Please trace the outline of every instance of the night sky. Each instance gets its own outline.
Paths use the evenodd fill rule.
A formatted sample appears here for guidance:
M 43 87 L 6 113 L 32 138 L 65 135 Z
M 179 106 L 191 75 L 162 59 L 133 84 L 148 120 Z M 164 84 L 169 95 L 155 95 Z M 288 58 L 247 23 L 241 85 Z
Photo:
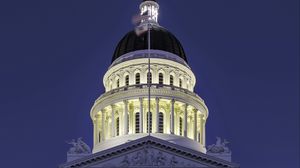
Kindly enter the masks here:
M 210 111 L 207 127 L 207 144 L 215 143 L 215 136 L 221 136 L 231 142 L 229 146 L 233 152 L 233 161 L 239 163 L 244 168 L 299 168 L 299 20 L 299 2 L 294 0 L 250 0 L 246 1 L 236 0 L 159 0 L 160 8 L 159 23 L 175 35 L 181 42 L 185 50 L 190 65 L 197 78 L 195 90 L 205 101 Z M 102 78 L 110 64 L 114 49 L 119 41 L 128 31 L 132 30 L 131 17 L 139 11 L 138 6 L 142 0 L 87 0 L 33 1 L 0 1 L 0 134 L 0 167 L 52 168 L 66 161 L 66 153 L 69 147 L 65 141 L 80 137 L 92 146 L 92 124 L 89 113 L 95 99 L 104 92 Z

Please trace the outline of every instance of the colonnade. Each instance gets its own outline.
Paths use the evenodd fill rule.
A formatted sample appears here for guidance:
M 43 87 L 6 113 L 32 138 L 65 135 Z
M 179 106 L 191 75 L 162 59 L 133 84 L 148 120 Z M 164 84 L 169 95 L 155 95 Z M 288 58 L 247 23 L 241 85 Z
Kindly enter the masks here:
M 151 99 L 150 108 L 150 133 L 156 133 L 173 134 L 192 139 L 205 146 L 205 128 L 206 118 L 203 112 L 186 103 L 178 101 L 175 99 L 168 99 L 156 97 Z M 97 113 L 94 118 L 94 144 L 96 144 L 117 136 L 140 133 L 148 133 L 148 111 L 149 107 L 148 103 L 148 99 L 142 97 L 137 99 L 124 100 L 123 102 L 119 102 L 106 107 Z

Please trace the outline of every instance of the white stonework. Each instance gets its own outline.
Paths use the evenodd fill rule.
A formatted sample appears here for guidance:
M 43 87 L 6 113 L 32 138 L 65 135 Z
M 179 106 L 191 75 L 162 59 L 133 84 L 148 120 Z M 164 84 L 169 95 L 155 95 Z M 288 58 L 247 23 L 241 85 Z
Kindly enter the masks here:
M 88 168 L 97 168 L 104 167 L 102 168 L 119 167 L 133 167 L 137 168 L 144 167 L 179 167 L 192 168 L 196 167 L 203 168 L 238 168 L 239 165 L 223 160 L 207 155 L 201 152 L 195 151 L 191 149 L 156 138 L 152 136 L 146 136 L 136 140 L 99 152 L 83 158 L 60 165 L 60 168 L 69 168 L 73 167 Z
M 207 167 L 226 167 L 235 168 L 239 166 L 230 162 L 231 158 L 231 151 L 226 147 L 226 143 L 218 139 L 217 143 L 209 147 L 208 156 L 206 144 L 206 122 L 209 115 L 209 111 L 203 99 L 193 91 L 196 84 L 196 79 L 194 73 L 188 65 L 183 50 L 180 56 L 166 51 L 150 49 L 152 50 L 137 50 L 118 55 L 116 57 L 103 77 L 103 83 L 106 91 L 96 100 L 89 114 L 93 123 L 94 140 L 91 154 L 88 146 L 79 139 L 76 143 L 74 140 L 69 143 L 73 145 L 68 154 L 68 162 L 60 166 L 61 168 L 82 167 L 96 168 L 97 167 Z M 157 20 L 159 6 L 155 0 L 144 0 L 140 6 L 141 14 L 148 10 L 150 18 L 149 21 L 159 27 Z M 148 23 L 147 20 L 142 20 L 142 24 Z M 175 37 L 170 43 L 177 42 Z M 149 63 L 148 57 L 151 58 Z

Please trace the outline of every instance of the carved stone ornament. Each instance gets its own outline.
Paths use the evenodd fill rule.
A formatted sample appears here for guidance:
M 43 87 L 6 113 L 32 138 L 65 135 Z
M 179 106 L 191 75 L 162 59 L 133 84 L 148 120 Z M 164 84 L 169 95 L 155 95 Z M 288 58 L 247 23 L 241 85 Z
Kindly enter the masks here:
M 224 138 L 223 143 L 220 137 L 216 137 L 217 141 L 216 140 L 216 144 L 209 145 L 207 148 L 207 152 L 210 153 L 220 153 L 218 154 L 225 153 L 231 153 L 231 151 L 229 149 L 226 145 L 230 143 L 225 139 Z
M 91 150 L 89 146 L 84 142 L 83 142 L 81 137 L 77 139 L 77 141 L 74 140 L 76 139 L 72 139 L 70 142 L 66 142 L 69 143 L 67 144 L 74 145 L 69 149 L 68 154 L 90 154 L 91 152 Z
M 168 166 L 177 167 L 182 166 L 184 165 L 184 161 L 180 161 L 182 162 L 180 164 L 179 161 L 175 156 L 168 156 L 164 154 L 164 153 L 160 151 L 154 150 L 151 148 L 144 148 L 144 149 L 135 153 L 131 155 L 125 155 L 124 157 L 117 167 L 130 167 L 149 166 L 156 166 L 160 167 L 161 166 L 163 167 Z M 106 166 L 108 165 L 104 165 L 102 166 Z

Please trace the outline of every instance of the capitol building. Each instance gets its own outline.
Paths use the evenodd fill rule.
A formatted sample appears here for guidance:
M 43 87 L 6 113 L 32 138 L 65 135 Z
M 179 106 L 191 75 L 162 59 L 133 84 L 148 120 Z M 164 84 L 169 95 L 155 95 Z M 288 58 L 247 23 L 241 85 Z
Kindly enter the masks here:
M 221 167 L 236 168 L 240 165 L 231 162 L 231 152 L 226 145 L 219 137 L 215 145 L 206 145 L 206 122 L 210 112 L 204 101 L 194 90 L 197 81 L 193 72 L 188 64 L 187 57 L 179 40 L 170 32 L 158 23 L 159 5 L 156 0 L 143 0 L 140 5 L 140 21 L 136 26 L 135 30 L 128 32 L 117 45 L 113 55 L 111 64 L 103 78 L 103 83 L 105 91 L 95 102 L 90 111 L 90 117 L 93 124 L 93 146 L 91 150 L 80 138 L 69 143 L 74 146 L 68 151 L 66 163 L 60 165 L 61 168 L 82 167 L 89 167 L 93 168 L 100 167 L 158 167 Z

